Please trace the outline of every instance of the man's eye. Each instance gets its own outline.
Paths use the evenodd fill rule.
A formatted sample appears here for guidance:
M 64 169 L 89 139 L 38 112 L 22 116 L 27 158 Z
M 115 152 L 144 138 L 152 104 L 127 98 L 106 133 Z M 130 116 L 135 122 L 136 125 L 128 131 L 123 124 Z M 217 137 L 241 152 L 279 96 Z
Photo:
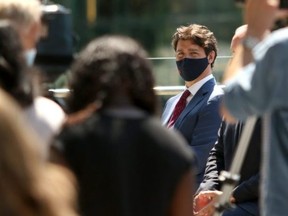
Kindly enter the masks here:
M 198 54 L 194 52 L 188 54 L 191 56 L 198 56 Z

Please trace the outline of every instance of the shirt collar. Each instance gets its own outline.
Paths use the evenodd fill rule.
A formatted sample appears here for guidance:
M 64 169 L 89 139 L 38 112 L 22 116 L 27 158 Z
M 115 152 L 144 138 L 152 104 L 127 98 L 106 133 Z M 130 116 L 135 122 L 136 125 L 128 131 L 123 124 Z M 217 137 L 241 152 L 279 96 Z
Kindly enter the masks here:
M 190 94 L 195 95 L 200 88 L 209 80 L 215 77 L 211 74 L 207 76 L 201 80 L 195 83 L 187 89 L 192 93 Z

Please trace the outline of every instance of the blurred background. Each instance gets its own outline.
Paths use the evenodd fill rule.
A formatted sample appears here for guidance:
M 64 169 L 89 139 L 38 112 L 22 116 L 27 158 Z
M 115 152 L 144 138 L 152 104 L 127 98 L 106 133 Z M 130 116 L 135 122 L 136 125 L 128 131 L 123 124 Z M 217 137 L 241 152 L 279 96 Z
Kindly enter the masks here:
M 241 8 L 237 7 L 234 0 L 152 0 L 55 0 L 52 2 L 42 1 L 43 4 L 50 5 L 58 5 L 58 9 L 49 8 L 48 13 L 53 12 L 55 16 L 46 16 L 46 22 L 48 23 L 49 39 L 45 38 L 40 42 L 38 52 L 38 63 L 43 67 L 48 78 L 47 80 L 51 88 L 60 88 L 65 87 L 65 79 L 61 79 L 61 75 L 65 71 L 69 70 L 69 65 L 74 56 L 93 38 L 106 34 L 121 34 L 128 35 L 139 41 L 146 49 L 153 64 L 157 86 L 175 86 L 183 84 L 177 73 L 173 50 L 171 46 L 171 37 L 178 26 L 194 23 L 206 25 L 209 29 L 213 31 L 218 41 L 219 54 L 214 67 L 214 74 L 218 82 L 220 82 L 222 74 L 231 54 L 229 49 L 230 41 L 235 30 L 242 22 Z

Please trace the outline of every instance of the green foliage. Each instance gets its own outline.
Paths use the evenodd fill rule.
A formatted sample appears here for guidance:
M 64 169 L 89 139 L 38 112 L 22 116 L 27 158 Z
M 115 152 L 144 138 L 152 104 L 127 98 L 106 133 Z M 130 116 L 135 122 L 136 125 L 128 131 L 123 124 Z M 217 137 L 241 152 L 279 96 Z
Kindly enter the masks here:
M 138 0 L 97 0 L 97 17 L 94 23 L 88 23 L 86 15 L 87 11 L 86 4 L 87 0 L 56 0 L 53 2 L 62 4 L 72 10 L 74 29 L 79 39 L 76 50 L 79 50 L 92 39 L 98 36 L 106 34 L 123 34 L 131 36 L 140 42 L 147 49 L 151 56 L 171 57 L 175 55 L 170 45 L 171 41 L 171 37 L 177 27 L 181 25 L 186 25 L 192 23 L 197 23 L 205 25 L 214 32 L 220 45 L 220 50 L 219 55 L 230 55 L 229 47 L 230 41 L 235 29 L 242 23 L 241 18 L 241 10 L 235 6 L 234 0 Z M 153 61 L 158 85 L 176 85 L 181 84 L 175 66 L 175 60 Z M 222 71 L 223 71 L 228 59 L 219 59 L 216 63 L 214 71 L 220 79 Z
M 198 23 L 206 25 L 213 30 L 219 40 L 230 40 L 235 28 L 241 23 L 241 11 L 236 8 L 233 0 L 219 0 L 215 1 L 207 0 L 155 0 L 151 1 L 143 0 L 95 0 L 97 3 L 97 18 L 95 22 L 91 24 L 87 23 L 86 14 L 86 0 L 55 0 L 56 3 L 60 3 L 71 9 L 72 13 L 75 31 L 79 35 L 80 41 L 78 48 L 80 48 L 90 40 L 96 36 L 107 34 L 126 34 L 138 40 L 143 44 L 145 48 L 152 52 L 158 47 L 166 44 L 170 45 L 170 41 L 171 35 L 177 26 L 192 23 Z

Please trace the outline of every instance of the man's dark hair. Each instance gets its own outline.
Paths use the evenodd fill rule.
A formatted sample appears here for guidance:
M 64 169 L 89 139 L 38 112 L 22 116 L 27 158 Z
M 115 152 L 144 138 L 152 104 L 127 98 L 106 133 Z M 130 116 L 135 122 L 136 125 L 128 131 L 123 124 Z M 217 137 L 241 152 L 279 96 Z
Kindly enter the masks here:
M 212 31 L 209 30 L 206 26 L 202 25 L 194 24 L 192 24 L 188 26 L 182 26 L 176 29 L 176 31 L 172 37 L 172 46 L 175 51 L 176 51 L 177 45 L 179 40 L 188 40 L 192 41 L 196 44 L 204 49 L 206 56 L 212 51 L 216 52 L 215 53 L 215 58 L 211 65 L 212 68 L 214 66 L 214 62 L 217 56 L 217 41 Z

